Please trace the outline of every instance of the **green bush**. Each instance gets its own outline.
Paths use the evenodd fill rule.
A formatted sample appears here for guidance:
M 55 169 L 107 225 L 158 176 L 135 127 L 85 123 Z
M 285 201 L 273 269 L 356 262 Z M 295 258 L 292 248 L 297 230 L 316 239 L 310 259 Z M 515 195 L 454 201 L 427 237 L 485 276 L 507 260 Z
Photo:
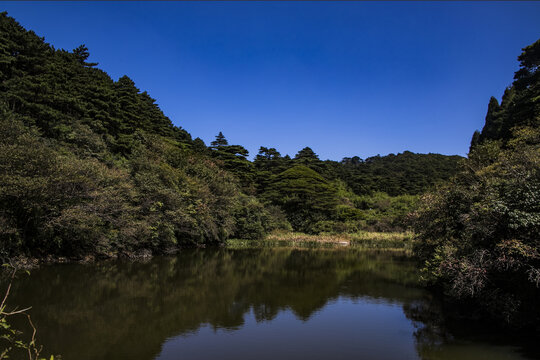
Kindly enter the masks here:
M 540 191 L 540 130 L 529 128 L 516 131 L 516 136 L 505 149 L 497 142 L 488 141 L 475 147 L 461 174 L 451 184 L 423 197 L 422 205 L 415 215 L 415 231 L 418 235 L 414 250 L 424 265 L 423 270 L 424 279 L 429 283 L 442 286 L 447 294 L 456 299 L 473 301 L 491 315 L 513 324 L 525 324 L 540 321 L 537 301 L 540 296 L 539 286 L 540 282 Z

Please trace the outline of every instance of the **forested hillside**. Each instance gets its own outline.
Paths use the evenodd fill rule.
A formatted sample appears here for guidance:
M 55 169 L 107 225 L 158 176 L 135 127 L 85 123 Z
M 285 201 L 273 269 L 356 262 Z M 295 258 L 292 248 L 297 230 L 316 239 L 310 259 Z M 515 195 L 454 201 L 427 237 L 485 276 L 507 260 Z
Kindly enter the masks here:
M 323 161 L 309 148 L 302 149 L 293 157 L 283 156 L 274 148 L 262 147 L 253 161 L 249 160 L 247 150 L 240 145 L 231 145 L 221 132 L 208 148 L 200 138 L 193 139 L 187 131 L 172 124 L 149 94 L 140 90 L 127 75 L 115 81 L 94 63 L 88 63 L 89 51 L 83 44 L 72 51 L 56 49 L 34 33 L 26 30 L 3 12 L 0 21 L 0 256 L 7 257 L 22 254 L 35 256 L 58 255 L 70 256 L 132 254 L 146 249 L 156 253 L 172 251 L 179 247 L 221 243 L 229 237 L 260 238 L 272 230 L 297 230 L 315 233 L 323 231 L 356 231 L 360 229 L 390 230 L 403 227 L 406 214 L 413 208 L 419 194 L 454 175 L 460 158 L 433 154 L 424 155 L 409 153 L 362 159 L 354 157 L 337 161 Z
M 538 302 L 540 298 L 540 65 L 540 39 L 524 49 L 518 58 L 521 66 L 515 75 L 513 84 L 506 89 L 500 105 L 494 97 L 490 100 L 483 130 L 474 134 L 468 159 L 455 179 L 437 191 L 424 197 L 416 214 L 416 231 L 419 236 L 415 251 L 423 262 L 425 279 L 428 283 L 439 287 L 458 304 L 473 304 L 476 315 L 489 315 L 509 324 L 518 326 L 537 326 L 540 321 Z

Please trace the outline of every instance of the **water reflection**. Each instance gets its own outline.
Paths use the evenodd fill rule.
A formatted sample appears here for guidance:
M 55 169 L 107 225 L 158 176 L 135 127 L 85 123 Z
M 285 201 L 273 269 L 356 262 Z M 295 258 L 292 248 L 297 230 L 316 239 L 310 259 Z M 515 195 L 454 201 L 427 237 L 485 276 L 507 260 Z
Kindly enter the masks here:
M 254 358 L 355 358 L 444 358 L 439 345 L 449 343 L 444 333 L 433 330 L 437 328 L 426 326 L 426 313 L 433 311 L 429 318 L 436 319 L 437 311 L 427 305 L 435 304 L 428 294 L 416 286 L 417 275 L 414 264 L 401 253 L 364 251 L 347 249 L 320 250 L 278 249 L 248 249 L 244 250 L 206 249 L 185 252 L 177 256 L 156 258 L 145 263 L 105 262 L 89 265 L 68 264 L 43 267 L 15 284 L 12 303 L 33 304 L 32 316 L 39 330 L 39 338 L 49 352 L 62 354 L 64 359 L 125 359 Z M 517 358 L 515 352 L 510 351 L 511 358 Z

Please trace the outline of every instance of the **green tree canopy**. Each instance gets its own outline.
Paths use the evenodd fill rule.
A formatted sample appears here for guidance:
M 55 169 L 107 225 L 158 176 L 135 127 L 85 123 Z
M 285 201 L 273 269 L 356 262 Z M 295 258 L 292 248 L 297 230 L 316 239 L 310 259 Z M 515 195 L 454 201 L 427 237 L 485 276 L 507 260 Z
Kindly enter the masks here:
M 505 143 L 509 141 L 513 136 L 513 129 L 521 127 L 540 127 L 540 72 L 539 67 L 540 63 L 540 40 L 524 48 L 522 53 L 518 58 L 520 65 L 520 69 L 515 73 L 513 85 L 505 90 L 500 106 L 497 101 L 493 96 L 489 102 L 485 125 L 478 138 L 477 144 L 471 143 L 471 150 L 477 145 L 489 140 L 501 140 Z
M 297 230 L 309 231 L 311 226 L 316 222 L 321 220 L 332 214 L 337 203 L 336 191 L 327 180 L 323 178 L 320 174 L 304 165 L 297 165 L 277 175 L 268 187 L 268 191 L 264 195 L 268 200 L 277 205 L 281 206 L 286 213 L 291 224 Z
M 215 140 L 211 142 L 211 155 L 222 163 L 225 169 L 236 175 L 245 191 L 249 193 L 254 193 L 254 186 L 253 182 L 254 176 L 253 165 L 247 158 L 249 151 L 240 145 L 229 145 L 228 142 L 222 132 L 219 132 Z

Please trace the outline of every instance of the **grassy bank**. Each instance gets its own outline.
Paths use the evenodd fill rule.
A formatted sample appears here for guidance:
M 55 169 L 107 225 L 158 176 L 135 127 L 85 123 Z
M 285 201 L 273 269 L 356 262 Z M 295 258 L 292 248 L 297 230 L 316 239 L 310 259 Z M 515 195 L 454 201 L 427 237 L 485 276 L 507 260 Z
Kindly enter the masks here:
M 413 233 L 409 232 L 390 232 L 386 233 L 380 232 L 357 232 L 359 233 L 350 234 L 350 245 L 355 247 L 374 248 L 397 248 L 410 249 L 412 244 L 413 237 Z
M 360 232 L 354 233 L 332 234 L 324 233 L 317 235 L 312 235 L 295 232 L 281 232 L 268 235 L 265 239 L 256 241 L 252 240 L 233 239 L 227 240 L 227 247 L 232 248 L 261 247 L 277 247 L 281 246 L 309 248 L 322 248 L 349 247 L 371 249 L 401 249 L 408 250 L 411 246 L 413 234 L 409 232 L 393 232 L 389 233 L 375 232 Z

